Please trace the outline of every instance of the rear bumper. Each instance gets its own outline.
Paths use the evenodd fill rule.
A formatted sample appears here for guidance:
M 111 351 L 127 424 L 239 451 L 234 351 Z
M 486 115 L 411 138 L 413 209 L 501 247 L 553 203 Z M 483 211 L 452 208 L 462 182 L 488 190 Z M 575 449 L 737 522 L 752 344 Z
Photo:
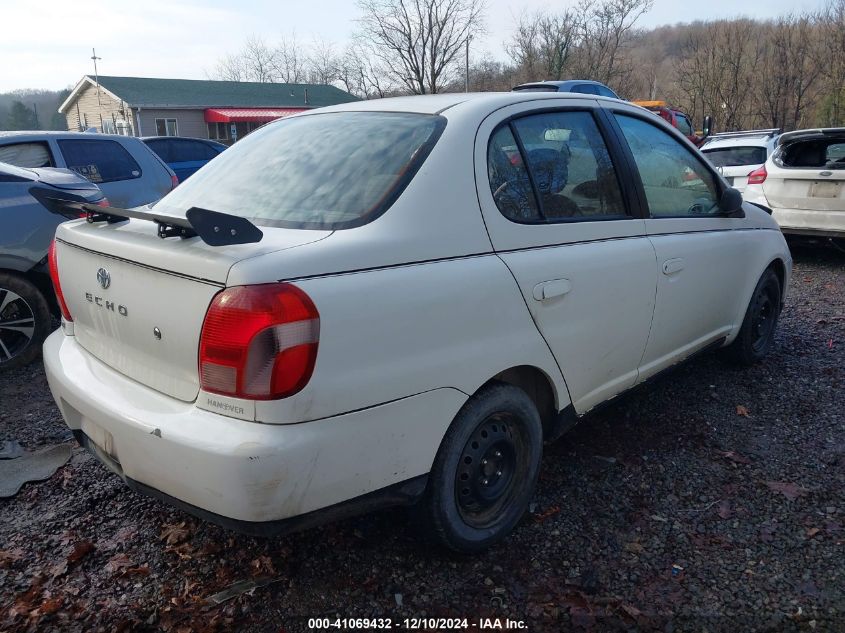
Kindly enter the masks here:
M 845 212 L 773 208 L 773 216 L 780 226 L 783 233 L 804 235 L 834 237 L 845 237 Z
M 72 337 L 57 331 L 44 344 L 44 361 L 49 386 L 66 422 L 85 446 L 134 488 L 220 524 L 253 533 L 271 533 L 315 523 L 314 512 L 344 504 L 342 513 L 348 513 L 351 499 L 360 501 L 365 509 L 412 499 L 420 484 L 400 485 L 428 473 L 446 428 L 467 397 L 459 391 L 443 388 L 356 412 L 300 424 L 271 425 L 238 420 L 207 411 L 163 395 L 125 377 L 88 354 Z M 304 517 L 298 522 L 280 523 L 295 517 Z

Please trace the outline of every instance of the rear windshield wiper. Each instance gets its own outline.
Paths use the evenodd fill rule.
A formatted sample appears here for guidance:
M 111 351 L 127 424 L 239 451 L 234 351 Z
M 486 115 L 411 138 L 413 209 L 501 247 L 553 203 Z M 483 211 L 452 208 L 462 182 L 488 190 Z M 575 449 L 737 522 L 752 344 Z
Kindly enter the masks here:
M 185 218 L 155 213 L 151 210 L 126 209 L 101 206 L 77 199 L 64 198 L 52 189 L 33 187 L 29 192 L 51 212 L 64 216 L 84 214 L 89 223 L 106 222 L 110 224 L 125 221 L 131 218 L 156 222 L 158 236 L 163 239 L 173 237 L 188 238 L 197 236 L 210 246 L 222 246 L 260 242 L 264 233 L 247 218 L 195 207 L 188 210 Z

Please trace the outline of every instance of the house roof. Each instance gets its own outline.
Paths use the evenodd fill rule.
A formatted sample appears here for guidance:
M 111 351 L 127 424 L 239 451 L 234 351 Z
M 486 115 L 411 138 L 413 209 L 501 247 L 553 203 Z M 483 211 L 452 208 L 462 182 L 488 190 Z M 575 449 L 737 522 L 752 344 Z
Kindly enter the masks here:
M 334 86 L 319 84 L 294 84 L 151 78 L 104 76 L 98 76 L 100 88 L 131 107 L 182 107 L 197 108 L 220 107 L 320 107 L 359 100 L 355 96 Z M 64 112 L 84 88 L 95 83 L 94 77 L 85 75 L 60 107 L 58 112 Z M 307 104 L 304 96 L 307 89 Z

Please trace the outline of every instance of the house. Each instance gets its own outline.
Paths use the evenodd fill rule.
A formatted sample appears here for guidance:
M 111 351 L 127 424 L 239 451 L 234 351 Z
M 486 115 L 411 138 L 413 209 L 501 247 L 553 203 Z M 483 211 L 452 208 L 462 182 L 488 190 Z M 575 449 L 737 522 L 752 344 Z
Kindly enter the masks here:
M 59 113 L 65 114 L 69 131 L 83 131 L 93 128 L 100 132 L 139 136 L 182 136 L 213 139 L 230 144 L 266 122 L 309 109 L 358 100 L 355 96 L 331 85 L 266 83 L 103 76 L 96 77 L 87 75 L 82 78 L 59 108 Z

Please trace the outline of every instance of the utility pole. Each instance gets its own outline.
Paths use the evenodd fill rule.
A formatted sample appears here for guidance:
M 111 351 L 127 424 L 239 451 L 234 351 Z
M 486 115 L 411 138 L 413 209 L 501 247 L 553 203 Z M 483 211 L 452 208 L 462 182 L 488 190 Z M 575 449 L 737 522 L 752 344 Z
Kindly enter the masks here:
M 97 61 L 102 59 L 97 56 L 94 48 L 92 48 L 92 56 L 91 58 L 93 61 L 95 73 L 95 83 L 97 92 L 98 106 L 102 107 L 101 106 L 100 97 L 100 91 L 99 87 L 98 76 Z
M 469 35 L 466 40 L 466 56 L 465 61 L 466 59 L 465 72 L 465 92 L 468 93 L 469 83 L 469 51 L 470 39 Z
M 39 121 L 38 120 L 37 103 L 33 102 L 33 108 L 35 120 L 35 128 L 36 130 L 40 129 Z

